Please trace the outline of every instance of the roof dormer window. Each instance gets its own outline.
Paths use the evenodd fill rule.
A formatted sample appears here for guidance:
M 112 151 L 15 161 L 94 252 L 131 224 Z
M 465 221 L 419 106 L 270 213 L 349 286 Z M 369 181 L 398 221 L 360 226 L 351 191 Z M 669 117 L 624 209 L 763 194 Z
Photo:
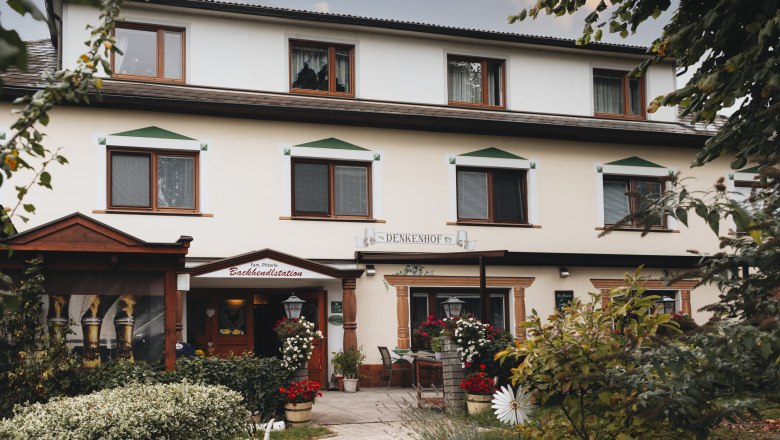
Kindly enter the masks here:
M 290 87 L 291 92 L 329 95 L 347 97 L 354 97 L 354 60 L 354 47 L 310 42 L 292 41 L 290 45 L 290 66 L 291 70 Z
M 115 34 L 117 47 L 122 53 L 112 54 L 112 77 L 119 78 L 152 81 L 184 82 L 184 30 L 179 28 L 172 28 L 152 25 L 123 23 L 116 25 Z

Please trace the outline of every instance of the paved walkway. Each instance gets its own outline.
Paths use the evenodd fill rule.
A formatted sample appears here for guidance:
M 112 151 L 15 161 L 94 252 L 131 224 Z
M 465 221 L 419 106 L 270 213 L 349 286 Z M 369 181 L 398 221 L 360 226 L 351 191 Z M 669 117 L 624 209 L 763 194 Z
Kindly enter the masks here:
M 355 393 L 347 393 L 335 391 L 323 391 L 323 397 L 318 399 L 312 410 L 312 423 L 328 427 L 338 434 L 333 439 L 344 440 L 352 440 L 375 439 L 379 440 L 394 439 L 411 439 L 401 427 L 401 411 L 415 402 L 415 397 L 413 388 L 368 388 Z

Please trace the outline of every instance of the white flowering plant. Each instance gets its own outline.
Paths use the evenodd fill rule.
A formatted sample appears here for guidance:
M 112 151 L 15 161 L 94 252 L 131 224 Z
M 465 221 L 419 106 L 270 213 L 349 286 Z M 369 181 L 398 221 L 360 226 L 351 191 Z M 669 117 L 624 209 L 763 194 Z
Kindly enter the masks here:
M 315 330 L 315 324 L 307 320 L 303 317 L 292 319 L 283 318 L 277 322 L 274 328 L 282 344 L 282 366 L 292 371 L 298 368 L 305 366 L 311 355 L 314 346 L 313 341 L 322 339 L 322 334 L 319 330 Z
M 55 399 L 45 404 L 39 403 L 17 407 L 13 418 L 0 420 L 0 438 L 12 440 L 43 439 L 102 439 L 106 440 L 165 439 L 189 439 L 204 438 L 220 440 L 234 440 L 244 435 L 247 411 L 243 405 L 241 395 L 222 386 L 206 386 L 187 383 L 142 385 L 137 384 L 75 397 Z
M 499 383 L 505 383 L 509 376 L 509 368 L 494 361 L 494 355 L 507 347 L 514 340 L 510 334 L 481 321 L 474 316 L 470 315 L 444 319 L 445 328 L 444 334 L 449 335 L 456 346 L 458 355 L 464 369 L 470 372 L 484 371 L 489 377 L 499 377 Z

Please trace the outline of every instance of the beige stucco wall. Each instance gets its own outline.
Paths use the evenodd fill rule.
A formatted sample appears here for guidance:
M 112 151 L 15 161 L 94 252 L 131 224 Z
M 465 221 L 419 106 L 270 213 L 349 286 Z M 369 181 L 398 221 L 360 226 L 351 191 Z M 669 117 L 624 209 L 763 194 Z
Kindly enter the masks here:
M 643 239 L 637 232 L 617 232 L 605 238 L 597 238 L 597 183 L 594 165 L 636 155 L 695 177 L 691 189 L 704 189 L 728 171 L 724 160 L 693 171 L 687 167 L 696 150 L 655 146 L 633 146 L 508 137 L 468 135 L 356 127 L 232 119 L 119 110 L 61 108 L 53 112 L 45 143 L 52 148 L 62 146 L 70 165 L 52 167 L 54 191 L 34 186 L 26 201 L 36 204 L 37 211 L 28 224 L 16 223 L 20 231 L 78 211 L 145 240 L 171 242 L 186 234 L 194 237 L 189 257 L 227 257 L 257 249 L 270 248 L 305 258 L 353 259 L 356 236 L 362 236 L 366 225 L 381 231 L 451 233 L 464 228 L 480 250 L 506 249 L 510 251 L 684 255 L 688 249 L 717 250 L 717 239 L 703 223 L 692 218 L 690 229 L 681 227 L 679 233 L 652 233 Z M 97 136 L 154 125 L 209 143 L 209 162 L 202 194 L 209 199 L 208 217 L 157 215 L 101 214 L 92 211 L 106 209 L 99 197 L 106 170 Z M 291 199 L 284 189 L 283 147 L 329 137 L 335 137 L 382 153 L 382 194 L 385 223 L 372 224 L 330 221 L 279 220 L 283 206 Z M 447 226 L 449 195 L 447 154 L 456 155 L 492 146 L 537 162 L 539 228 Z M 368 354 L 367 363 L 380 363 L 376 345 L 396 346 L 396 295 L 393 287 L 385 288 L 382 276 L 400 271 L 402 266 L 377 266 L 377 275 L 358 280 L 357 299 L 358 340 Z M 554 290 L 573 290 L 578 297 L 594 290 L 589 278 L 621 278 L 626 269 L 570 268 L 571 277 L 559 279 L 557 267 L 488 267 L 488 276 L 531 276 L 537 279 L 526 292 L 526 308 L 547 317 L 554 307 Z M 455 246 L 397 245 L 375 245 L 367 250 L 443 252 L 461 250 Z M 694 310 L 715 301 L 718 292 L 709 286 L 694 290 L 691 301 Z M 436 275 L 478 275 L 477 267 L 425 267 Z M 12 186 L 26 183 L 23 172 L 2 186 L 2 205 L 11 207 L 14 196 Z M 333 328 L 330 335 L 329 352 L 341 346 L 341 331 Z M 10 126 L 9 105 L 0 105 L 0 126 Z M 329 301 L 341 299 L 337 285 L 329 290 Z M 703 322 L 708 316 L 695 312 L 696 321 Z M 652 270 L 650 275 L 656 279 L 661 273 Z

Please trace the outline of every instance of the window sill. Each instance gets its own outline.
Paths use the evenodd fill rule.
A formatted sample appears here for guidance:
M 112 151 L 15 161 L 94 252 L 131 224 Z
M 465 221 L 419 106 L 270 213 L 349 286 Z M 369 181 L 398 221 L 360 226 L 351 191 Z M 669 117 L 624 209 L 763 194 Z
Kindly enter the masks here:
M 291 94 L 298 94 L 315 96 L 324 97 L 347 98 L 353 98 L 355 97 L 354 93 L 332 92 L 320 90 L 303 89 L 299 89 L 291 88 L 290 91 Z
M 343 222 L 382 223 L 386 223 L 386 220 L 373 219 L 367 218 L 345 218 L 323 217 L 290 216 L 280 216 L 278 220 L 292 220 L 315 221 L 324 221 Z
M 458 222 L 448 222 L 445 224 L 450 225 L 477 226 L 500 227 L 530 228 L 534 228 L 539 229 L 543 227 L 540 225 L 525 224 L 509 223 L 500 223 L 466 222 L 460 221 Z
M 171 84 L 182 85 L 186 84 L 186 79 L 175 79 L 144 76 L 123 75 L 119 74 L 112 74 L 109 78 L 113 80 L 127 81 L 138 82 L 146 82 L 167 84 Z
M 143 215 L 152 215 L 175 216 L 204 217 L 214 217 L 214 214 L 205 213 L 189 212 L 180 212 L 158 211 L 146 211 L 124 210 L 108 209 L 110 210 L 93 210 L 92 213 L 95 214 L 120 214 Z
M 448 106 L 453 107 L 468 108 L 472 109 L 495 110 L 506 110 L 506 106 L 500 106 L 492 105 L 477 103 L 473 103 L 454 101 L 448 101 Z
M 663 228 L 651 228 L 646 232 L 657 233 L 680 233 L 680 230 L 667 229 Z M 625 227 L 612 230 L 617 231 L 640 232 L 642 232 L 645 230 L 641 228 L 629 228 Z M 595 230 L 602 231 L 608 229 L 605 227 L 596 227 Z
M 631 120 L 640 121 L 647 121 L 646 116 L 642 115 L 643 116 L 631 115 L 620 114 L 600 113 L 594 113 L 594 117 L 600 118 L 611 119 Z

